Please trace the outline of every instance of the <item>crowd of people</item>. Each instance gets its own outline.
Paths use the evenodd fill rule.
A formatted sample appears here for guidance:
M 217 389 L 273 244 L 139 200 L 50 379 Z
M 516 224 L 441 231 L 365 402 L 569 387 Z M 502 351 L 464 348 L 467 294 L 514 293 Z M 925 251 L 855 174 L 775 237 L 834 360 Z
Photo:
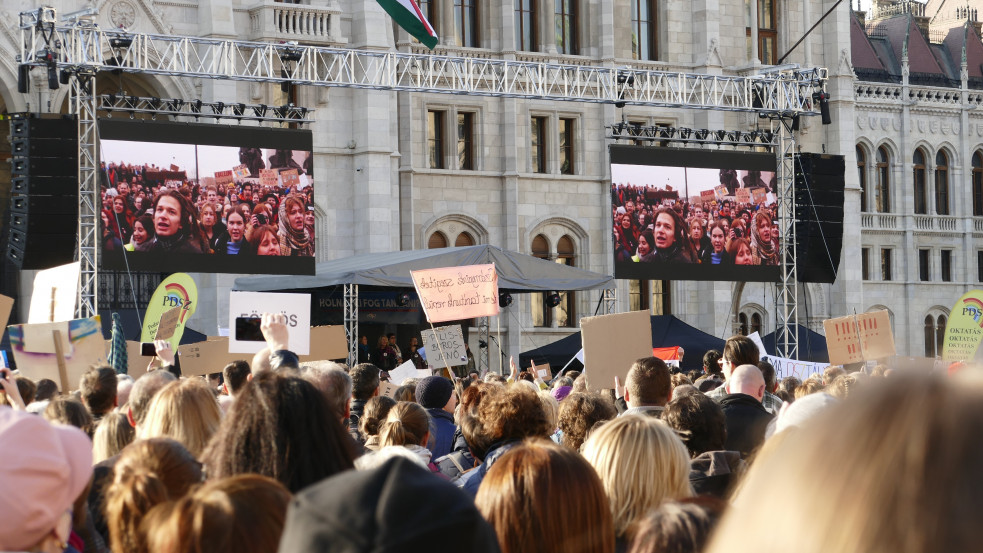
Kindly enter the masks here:
M 963 551 L 975 549 L 975 510 L 981 490 L 972 476 L 983 422 L 983 384 L 972 367 L 949 376 L 879 368 L 868 373 L 834 366 L 803 381 L 777 378 L 750 338 L 731 336 L 721 352 L 707 352 L 702 371 L 675 372 L 657 357 L 639 359 L 629 367 L 623 384 L 589 382 L 591 367 L 555 376 L 550 382 L 513 364 L 510 376 L 470 372 L 463 377 L 408 379 L 387 395 L 379 394 L 389 374 L 370 362 L 350 367 L 327 361 L 301 363 L 286 347 L 289 330 L 282 315 L 263 315 L 264 350 L 206 377 L 184 377 L 167 341 L 157 342 L 159 367 L 134 380 L 103 365 L 86 371 L 75 390 L 60 390 L 52 380 L 32 381 L 2 368 L 0 418 L 0 521 L 0 550 L 114 553 L 375 551 L 600 552 L 663 553 L 757 551 Z
M 258 171 L 266 168 L 265 161 L 246 154 L 255 149 L 241 148 L 240 158 L 248 162 L 246 176 L 237 176 L 228 184 L 202 184 L 196 179 L 188 179 L 185 172 L 176 167 L 169 171 L 151 165 L 101 164 L 101 245 L 104 252 L 127 250 L 140 252 L 313 257 L 315 244 L 315 224 L 313 186 L 285 185 L 261 185 Z M 271 169 L 294 171 L 310 176 L 311 167 L 298 165 L 289 155 L 278 150 L 270 159 Z
M 616 262 L 651 262 L 683 264 L 779 265 L 779 234 L 776 203 L 768 200 L 767 192 L 757 201 L 748 193 L 749 202 L 739 203 L 733 198 L 733 191 L 739 188 L 734 171 L 721 169 L 720 174 L 721 186 L 727 187 L 731 195 L 695 203 L 671 190 L 653 194 L 655 187 L 616 183 L 612 185 L 612 210 L 614 251 Z M 772 186 L 763 182 L 760 172 L 751 171 L 743 178 L 746 188 L 754 187 L 760 191 L 772 191 Z

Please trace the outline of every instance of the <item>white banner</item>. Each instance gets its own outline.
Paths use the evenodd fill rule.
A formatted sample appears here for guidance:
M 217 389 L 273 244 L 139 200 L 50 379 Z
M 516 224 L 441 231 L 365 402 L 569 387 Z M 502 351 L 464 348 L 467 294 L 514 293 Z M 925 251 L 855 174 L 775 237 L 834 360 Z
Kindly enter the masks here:
M 255 353 L 266 347 L 265 341 L 238 341 L 235 335 L 236 317 L 260 317 L 264 313 L 276 313 L 285 315 L 289 334 L 289 350 L 300 356 L 310 354 L 310 311 L 311 305 L 310 294 L 296 294 L 232 291 L 230 295 L 229 330 L 229 353 Z

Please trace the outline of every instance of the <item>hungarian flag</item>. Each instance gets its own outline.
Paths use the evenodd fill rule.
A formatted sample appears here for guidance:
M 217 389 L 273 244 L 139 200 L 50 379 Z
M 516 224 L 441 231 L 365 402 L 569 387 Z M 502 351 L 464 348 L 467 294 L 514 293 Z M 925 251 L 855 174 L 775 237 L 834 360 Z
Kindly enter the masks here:
M 438 38 L 432 26 L 426 18 L 415 0 L 376 0 L 397 24 L 422 43 L 432 50 L 438 44 Z

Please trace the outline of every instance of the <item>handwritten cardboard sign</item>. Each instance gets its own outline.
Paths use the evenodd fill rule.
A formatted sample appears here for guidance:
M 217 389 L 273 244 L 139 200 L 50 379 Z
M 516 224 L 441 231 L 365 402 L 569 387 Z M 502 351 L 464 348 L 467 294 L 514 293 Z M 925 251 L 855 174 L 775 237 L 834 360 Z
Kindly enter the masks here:
M 532 373 L 542 380 L 549 380 L 552 376 L 551 368 L 548 364 L 542 365 L 537 365 L 533 361 L 530 369 Z
M 307 355 L 310 350 L 310 311 L 311 305 L 310 294 L 290 294 L 234 291 L 230 293 L 229 314 L 229 322 L 230 334 L 229 345 L 231 353 L 256 353 L 267 345 L 262 341 L 241 341 L 235 339 L 236 317 L 259 317 L 264 313 L 281 313 L 286 316 L 289 333 L 289 349 L 299 355 Z
M 126 340 L 127 364 L 127 374 L 136 380 L 138 378 L 147 372 L 147 366 L 154 357 L 146 356 L 141 355 L 142 349 L 141 342 Z M 112 346 L 112 340 L 105 340 L 105 347 L 107 354 L 107 358 Z
M 689 198 L 689 203 L 692 205 L 699 205 L 703 202 L 701 202 L 701 198 L 698 196 L 692 196 L 690 197 Z
M 895 345 L 889 315 L 886 310 L 871 312 L 826 320 L 824 324 L 830 363 L 839 365 L 888 357 L 895 355 Z
M 277 170 L 271 169 L 260 169 L 260 182 L 262 186 L 269 187 L 274 187 L 278 186 L 279 182 L 279 174 Z
M 421 330 L 422 340 L 425 348 L 430 352 L 428 362 L 437 367 L 454 366 L 467 364 L 465 345 L 461 325 L 450 325 L 427 329 Z
M 161 317 L 155 335 L 155 340 L 169 340 L 174 334 L 178 325 L 183 310 L 183 306 L 176 306 L 164 312 Z
M 299 172 L 295 169 L 288 169 L 280 172 L 280 177 L 284 186 L 287 187 L 297 187 L 300 183 Z
M 234 181 L 233 170 L 227 170 L 225 171 L 219 171 L 215 172 L 215 185 L 225 185 L 232 184 Z
M 28 319 L 28 324 L 44 323 L 54 321 L 67 321 L 73 319 L 79 291 L 80 262 L 75 262 L 40 271 L 35 276 Z
M 700 192 L 700 196 L 703 201 L 711 201 L 715 199 L 715 192 L 712 188 L 708 190 L 704 190 Z
M 183 345 L 178 348 L 183 375 L 205 375 L 221 371 L 227 363 L 237 360 L 252 361 L 252 354 L 229 353 L 229 337 L 210 337 L 204 342 Z M 342 359 L 347 355 L 347 343 L 344 327 L 340 325 L 330 325 L 311 328 L 309 335 L 312 345 L 309 355 L 299 355 L 299 363 L 315 361 Z
M 0 329 L 5 328 L 9 319 L 15 299 L 2 295 L 0 295 Z
M 714 190 L 715 195 L 718 200 L 722 200 L 728 196 L 729 191 L 725 185 L 718 185 Z
M 11 347 L 19 370 L 22 375 L 35 381 L 46 378 L 61 383 L 61 389 L 66 392 L 77 388 L 82 374 L 95 364 L 106 363 L 107 353 L 99 315 L 90 318 L 50 323 L 15 325 L 8 327 Z M 54 345 L 53 332 L 56 330 L 67 335 L 67 346 L 61 348 L 61 360 L 57 352 L 30 351 L 34 349 L 55 349 L 33 347 L 27 343 L 42 340 Z M 63 362 L 64 374 L 59 366 Z
M 767 189 L 763 188 L 752 188 L 752 194 L 753 200 L 755 204 L 760 204 L 766 202 L 767 198 Z
M 234 167 L 233 172 L 236 177 L 241 180 L 247 178 L 250 174 L 249 169 L 245 164 L 241 164 Z
M 584 361 L 589 387 L 593 392 L 614 387 L 614 377 L 618 376 L 623 383 L 630 367 L 638 359 L 652 356 L 651 318 L 647 310 L 626 313 L 588 317 L 581 320 Z
M 379 394 L 383 396 L 388 397 L 392 399 L 395 397 L 395 393 L 399 387 L 387 381 L 381 381 L 379 388 Z
M 777 381 L 787 377 L 795 377 L 804 380 L 814 374 L 823 372 L 829 365 L 828 363 L 818 363 L 803 361 L 780 357 L 762 355 L 761 358 L 770 362 L 775 368 Z
M 497 315 L 499 311 L 498 298 L 498 279 L 494 264 L 487 264 L 412 271 L 411 276 L 428 321 L 432 323 Z M 428 348 L 428 352 L 433 355 L 433 349 Z
M 736 195 L 738 203 L 747 204 L 751 202 L 751 191 L 746 188 L 738 188 L 736 191 Z

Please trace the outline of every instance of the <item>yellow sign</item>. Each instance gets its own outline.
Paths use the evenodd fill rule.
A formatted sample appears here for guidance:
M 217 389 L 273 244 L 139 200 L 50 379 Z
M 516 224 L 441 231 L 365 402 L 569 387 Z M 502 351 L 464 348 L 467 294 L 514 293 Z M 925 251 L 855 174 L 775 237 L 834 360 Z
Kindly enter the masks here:
M 173 334 L 168 339 L 172 346 L 172 351 L 177 351 L 186 323 L 194 313 L 197 306 L 197 288 L 192 278 L 184 273 L 175 273 L 163 281 L 158 287 L 152 297 L 144 316 L 144 324 L 141 337 L 141 342 L 149 342 L 154 340 L 163 315 L 169 310 L 180 306 L 182 310 L 175 327 Z
M 983 337 L 983 290 L 973 290 L 962 296 L 952 308 L 947 324 L 942 352 L 942 358 L 947 361 L 963 361 L 974 358 Z

